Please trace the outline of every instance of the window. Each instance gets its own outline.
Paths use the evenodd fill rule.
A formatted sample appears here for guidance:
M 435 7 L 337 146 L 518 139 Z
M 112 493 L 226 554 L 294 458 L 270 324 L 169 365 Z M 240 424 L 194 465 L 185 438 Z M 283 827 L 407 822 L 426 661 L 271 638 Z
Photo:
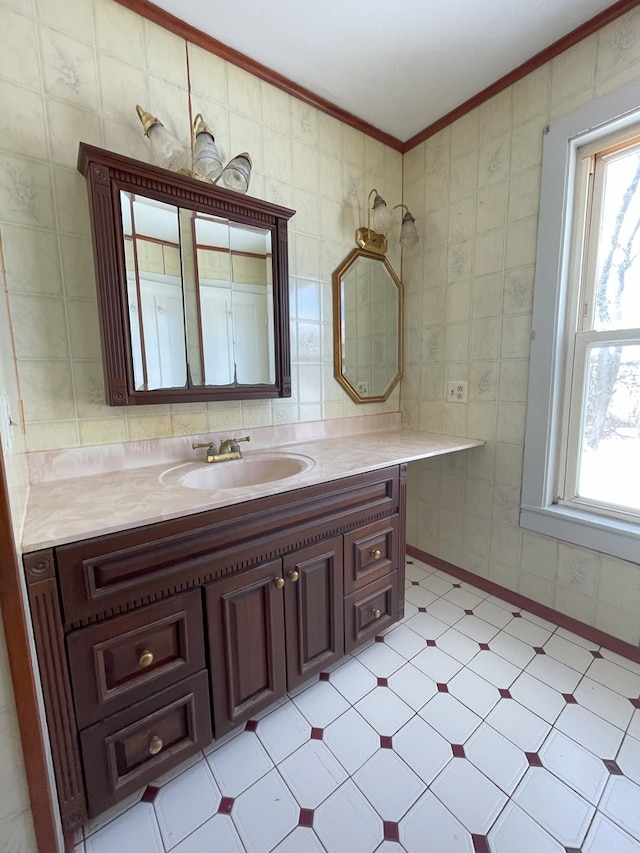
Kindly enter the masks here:
M 640 114 L 637 82 L 589 104 L 553 124 L 545 138 L 536 277 L 521 520 L 524 527 L 631 560 L 640 561 Z

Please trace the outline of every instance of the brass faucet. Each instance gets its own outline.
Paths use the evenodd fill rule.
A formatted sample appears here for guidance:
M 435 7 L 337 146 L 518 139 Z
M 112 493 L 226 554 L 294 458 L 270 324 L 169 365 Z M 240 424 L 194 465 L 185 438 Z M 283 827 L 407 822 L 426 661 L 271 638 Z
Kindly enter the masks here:
M 250 436 L 246 436 L 239 438 L 233 438 L 223 439 L 218 450 L 213 442 L 198 443 L 193 443 L 191 448 L 195 449 L 203 447 L 207 447 L 206 458 L 206 463 L 214 463 L 243 458 L 239 446 L 239 442 L 250 442 Z

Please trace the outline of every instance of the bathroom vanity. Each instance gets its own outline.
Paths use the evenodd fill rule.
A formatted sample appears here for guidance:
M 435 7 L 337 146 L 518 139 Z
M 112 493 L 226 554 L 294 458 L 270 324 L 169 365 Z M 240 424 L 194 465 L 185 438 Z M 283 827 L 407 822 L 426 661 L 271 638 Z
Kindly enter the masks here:
M 406 434 L 403 440 L 377 436 L 344 438 L 337 443 L 324 441 L 302 448 L 316 462 L 309 470 L 268 487 L 202 492 L 173 483 L 159 488 L 186 508 L 169 510 L 162 520 L 147 506 L 147 522 L 120 524 L 113 512 L 101 535 L 71 537 L 69 531 L 23 556 L 63 827 L 68 838 L 87 818 L 95 816 L 241 724 L 396 621 L 403 615 L 405 525 L 407 460 L 474 446 L 483 442 Z M 93 502 L 93 511 L 108 504 L 108 489 L 126 492 L 144 516 L 144 493 L 151 498 L 151 483 L 158 493 L 159 465 L 125 472 L 83 484 Z M 83 487 L 79 478 L 50 486 L 59 495 Z M 372 447 L 386 448 L 375 467 L 358 460 L 371 457 Z M 54 494 L 43 486 L 41 500 L 46 503 Z

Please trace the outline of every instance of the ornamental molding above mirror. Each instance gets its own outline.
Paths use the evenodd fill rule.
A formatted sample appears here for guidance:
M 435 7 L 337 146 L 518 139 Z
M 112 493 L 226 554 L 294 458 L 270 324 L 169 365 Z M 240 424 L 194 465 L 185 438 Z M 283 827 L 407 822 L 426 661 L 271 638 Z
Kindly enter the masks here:
M 85 176 L 88 189 L 107 402 L 113 406 L 284 397 L 291 396 L 289 324 L 287 223 L 295 211 L 80 142 L 77 169 Z

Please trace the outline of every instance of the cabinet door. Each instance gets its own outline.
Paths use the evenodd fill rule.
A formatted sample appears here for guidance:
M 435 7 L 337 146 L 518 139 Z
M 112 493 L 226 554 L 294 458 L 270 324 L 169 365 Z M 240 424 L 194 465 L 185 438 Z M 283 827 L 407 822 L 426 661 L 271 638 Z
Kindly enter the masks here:
M 275 560 L 216 582 L 206 587 L 206 600 L 213 702 L 214 735 L 218 738 L 280 697 L 286 691 L 282 573 L 282 560 Z
M 287 689 L 292 689 L 314 674 L 336 661 L 344 654 L 343 607 L 343 578 L 342 537 L 338 536 L 283 557 L 283 572 L 285 580 L 285 607 L 287 650 Z

